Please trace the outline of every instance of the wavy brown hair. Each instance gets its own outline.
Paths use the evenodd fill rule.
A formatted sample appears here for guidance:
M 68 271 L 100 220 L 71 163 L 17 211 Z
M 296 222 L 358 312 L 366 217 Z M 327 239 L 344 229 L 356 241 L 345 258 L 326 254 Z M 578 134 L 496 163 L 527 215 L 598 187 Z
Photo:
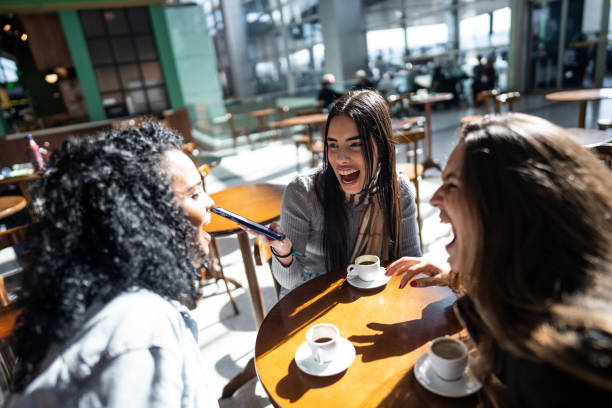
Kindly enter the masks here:
M 396 162 L 395 149 L 392 139 L 392 130 L 388 105 L 377 92 L 369 90 L 361 90 L 348 92 L 336 101 L 327 119 L 324 138 L 324 163 L 322 171 L 317 175 L 317 196 L 324 210 L 323 245 L 327 269 L 332 270 L 344 267 L 349 263 L 350 249 L 347 245 L 347 211 L 344 193 L 328 160 L 328 149 L 327 144 L 329 125 L 336 116 L 346 116 L 355 122 L 363 149 L 364 161 L 369 164 L 365 180 L 371 180 L 375 147 L 378 154 L 380 172 L 376 184 L 378 201 L 383 212 L 384 227 L 389 233 L 390 241 L 390 257 L 395 260 L 399 255 L 401 231 L 401 208 L 397 175 L 395 170 Z
M 460 283 L 473 300 L 477 312 L 486 327 L 489 338 L 483 338 L 479 343 L 489 346 L 481 350 L 491 370 L 495 354 L 499 347 L 523 358 L 549 363 L 597 386 L 612 390 L 612 226 L 612 174 L 597 158 L 574 140 L 562 129 L 543 119 L 523 114 L 510 114 L 505 116 L 493 116 L 464 126 L 459 146 L 464 148 L 462 183 L 467 204 L 473 209 L 476 251 L 472 268 L 468 271 L 458 271 Z

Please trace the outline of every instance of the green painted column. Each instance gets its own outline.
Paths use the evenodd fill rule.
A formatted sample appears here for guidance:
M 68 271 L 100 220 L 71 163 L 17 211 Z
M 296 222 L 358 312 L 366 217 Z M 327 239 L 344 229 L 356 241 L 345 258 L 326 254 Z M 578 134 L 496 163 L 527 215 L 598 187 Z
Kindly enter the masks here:
M 62 10 L 58 12 L 76 72 L 81 88 L 82 93 L 89 115 L 91 121 L 106 120 L 106 115 L 103 107 L 101 95 L 98 86 L 97 81 L 91 61 L 79 18 L 76 10 Z
M 8 132 L 8 127 L 6 122 L 3 117 L 0 116 L 0 137 L 5 136 Z
M 168 95 L 170 105 L 172 109 L 176 109 L 181 108 L 185 105 L 183 93 L 180 85 L 179 76 L 174 56 L 172 50 L 172 45 L 168 28 L 168 24 L 163 6 L 159 5 L 149 6 L 149 10 L 154 34 L 156 40 L 159 57 Z

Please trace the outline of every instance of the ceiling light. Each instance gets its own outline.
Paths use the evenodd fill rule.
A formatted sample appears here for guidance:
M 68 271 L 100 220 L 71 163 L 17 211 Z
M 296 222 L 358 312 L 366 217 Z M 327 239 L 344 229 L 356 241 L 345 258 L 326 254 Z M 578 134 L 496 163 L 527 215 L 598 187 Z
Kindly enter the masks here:
M 54 73 L 50 73 L 50 74 L 45 75 L 45 81 L 48 83 L 53 84 L 57 82 L 58 80 L 58 75 Z
M 28 37 L 29 36 L 25 33 L 23 33 L 20 38 L 23 42 L 27 41 Z
M 4 25 L 3 29 L 6 33 L 7 32 L 11 29 L 11 25 L 10 24 L 5 24 L 7 25 Z

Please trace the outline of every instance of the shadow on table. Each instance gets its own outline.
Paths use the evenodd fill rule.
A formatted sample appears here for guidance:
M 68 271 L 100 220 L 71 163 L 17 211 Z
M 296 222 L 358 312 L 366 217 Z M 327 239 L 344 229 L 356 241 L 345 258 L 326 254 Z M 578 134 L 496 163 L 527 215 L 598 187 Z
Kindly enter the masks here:
M 377 396 L 383 393 L 384 397 L 378 405 L 379 408 L 406 407 L 435 407 L 439 408 L 450 407 L 456 408 L 477 406 L 478 398 L 476 395 L 462 398 L 448 398 L 437 395 L 427 390 L 419 384 L 414 375 L 412 366 L 394 387 L 390 390 L 383 388 L 377 390 L 366 400 L 380 400 Z
M 381 333 L 362 335 L 353 335 L 348 338 L 355 346 L 357 354 L 361 354 L 363 363 L 395 356 L 403 355 L 417 349 L 427 342 L 437 337 L 458 332 L 462 329 L 452 310 L 452 306 L 456 298 L 453 295 L 435 302 L 432 302 L 423 309 L 421 319 L 392 324 L 386 324 L 373 322 L 367 324 L 367 328 Z M 439 315 L 443 315 L 446 319 L 440 319 Z
M 364 296 L 371 296 L 380 292 L 383 288 L 371 290 L 361 290 L 350 287 L 346 282 L 346 271 L 338 273 L 329 273 L 323 276 L 324 281 L 319 285 L 326 288 L 323 292 L 313 295 L 308 285 L 303 285 L 293 290 L 289 298 L 285 298 L 267 315 L 266 319 L 282 320 L 284 326 L 289 328 L 288 332 L 267 332 L 265 336 L 258 335 L 256 354 L 260 356 L 282 345 L 296 333 L 308 326 L 315 320 L 327 313 L 339 304 L 350 303 Z
M 334 383 L 340 379 L 345 375 L 346 370 L 341 373 L 332 376 L 320 377 L 312 376 L 302 372 L 297 366 L 294 359 L 292 360 L 289 366 L 287 375 L 281 379 L 277 385 L 276 390 L 279 396 L 287 399 L 293 403 L 300 399 L 309 389 L 322 388 L 326 387 Z

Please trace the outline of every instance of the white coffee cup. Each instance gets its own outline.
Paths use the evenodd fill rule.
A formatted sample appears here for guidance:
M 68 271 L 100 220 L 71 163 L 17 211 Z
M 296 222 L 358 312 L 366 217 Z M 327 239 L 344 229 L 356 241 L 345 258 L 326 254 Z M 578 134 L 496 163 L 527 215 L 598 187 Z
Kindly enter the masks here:
M 361 280 L 366 281 L 372 281 L 384 274 L 384 270 L 381 270 L 380 265 L 380 260 L 378 256 L 374 255 L 363 255 L 355 258 L 355 263 L 348 266 L 347 270 L 349 275 L 353 275 L 356 274 Z
M 319 364 L 323 364 L 331 362 L 337 350 L 339 331 L 337 327 L 328 323 L 320 323 L 309 328 L 306 334 L 307 342 L 310 348 L 315 361 Z
M 448 336 L 436 338 L 430 342 L 429 357 L 434 373 L 444 380 L 451 381 L 459 379 L 465 371 L 468 361 L 468 351 L 467 347 L 461 340 Z

